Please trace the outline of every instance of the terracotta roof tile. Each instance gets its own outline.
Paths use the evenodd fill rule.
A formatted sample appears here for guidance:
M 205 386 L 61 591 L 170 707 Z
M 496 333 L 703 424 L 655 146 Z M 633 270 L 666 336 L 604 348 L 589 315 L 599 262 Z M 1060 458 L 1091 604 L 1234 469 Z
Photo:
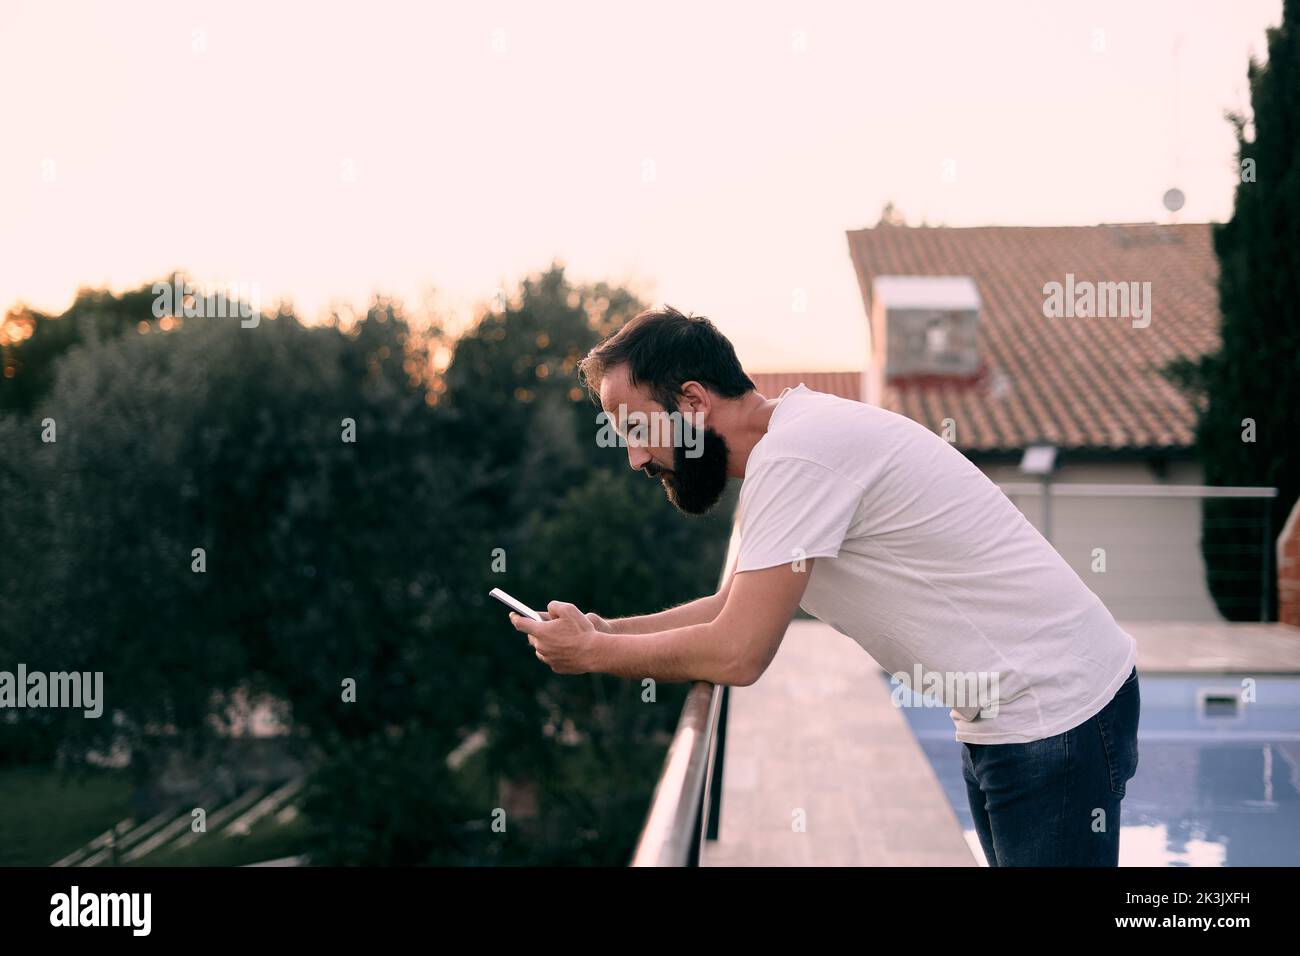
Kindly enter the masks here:
M 882 226 L 848 233 L 850 251 L 869 316 L 872 279 L 882 275 L 965 275 L 974 278 L 981 297 L 979 343 L 985 372 L 976 384 L 886 384 L 881 404 L 938 430 L 944 417 L 956 421 L 958 446 L 975 451 L 1013 450 L 1044 441 L 1066 449 L 1150 450 L 1184 448 L 1192 445 L 1195 414 L 1190 401 L 1159 371 L 1175 357 L 1200 355 L 1218 346 L 1217 267 L 1209 224 L 1162 225 L 1138 224 L 1088 227 L 995 227 L 963 228 Z M 1052 281 L 1064 283 L 1068 272 L 1079 282 L 1151 282 L 1151 325 L 1135 329 L 1128 318 L 1045 318 L 1043 285 Z M 783 373 L 785 380 L 803 380 L 811 389 L 810 373 Z M 853 373 L 835 373 L 844 389 Z
M 802 383 L 812 390 L 836 395 L 854 400 L 862 400 L 862 371 L 832 371 L 830 372 L 783 372 L 749 373 L 759 393 L 769 398 L 775 398 L 786 388 L 795 386 Z

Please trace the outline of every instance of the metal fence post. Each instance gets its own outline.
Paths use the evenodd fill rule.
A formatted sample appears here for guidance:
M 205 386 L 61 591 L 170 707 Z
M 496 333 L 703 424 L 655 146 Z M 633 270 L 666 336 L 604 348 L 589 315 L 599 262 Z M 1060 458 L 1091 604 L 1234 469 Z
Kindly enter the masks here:
M 1263 539 L 1261 576 L 1260 613 L 1260 622 L 1268 622 L 1270 618 L 1269 607 L 1271 559 L 1271 554 L 1273 545 L 1271 531 L 1271 514 L 1273 499 L 1267 497 L 1264 501 Z
M 715 733 L 716 743 L 710 777 L 709 800 L 706 836 L 708 840 L 717 841 L 719 832 L 723 772 L 730 687 L 724 686 L 721 692 L 720 712 Z

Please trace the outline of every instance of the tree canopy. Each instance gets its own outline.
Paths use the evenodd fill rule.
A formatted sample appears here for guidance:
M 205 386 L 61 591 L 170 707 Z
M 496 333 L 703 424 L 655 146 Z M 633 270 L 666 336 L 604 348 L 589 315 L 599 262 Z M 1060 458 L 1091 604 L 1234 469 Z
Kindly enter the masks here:
M 315 768 L 305 804 L 317 860 L 354 863 L 624 861 L 641 819 L 684 688 L 663 688 L 647 703 L 638 684 L 602 676 L 558 677 L 538 661 L 486 592 L 497 585 L 539 605 L 558 598 L 611 616 L 656 610 L 706 593 L 717 583 L 728 515 L 690 521 L 670 508 L 659 485 L 632 474 L 621 451 L 596 447 L 597 409 L 576 379 L 576 362 L 594 342 L 641 308 L 630 292 L 601 285 L 576 287 L 555 267 L 523 282 L 514 298 L 452 343 L 439 327 L 416 330 L 395 303 L 377 300 L 356 324 L 306 325 L 287 311 L 246 329 L 237 319 L 189 318 L 163 332 L 144 293 L 86 295 L 110 335 L 77 335 L 60 351 L 45 328 L 71 318 L 41 318 L 13 357 L 28 383 L 0 416 L 0 534 L 13 545 L 0 553 L 0 655 L 45 670 L 103 671 L 109 721 L 32 711 L 0 731 L 0 758 L 76 758 L 115 739 L 128 742 L 146 774 L 159 750 L 219 748 L 222 708 L 239 693 L 282 700 L 294 740 Z M 511 824 L 508 840 L 485 829 L 505 787 L 537 793 L 537 815 Z M 454 771 L 445 758 L 475 730 L 489 741 L 467 770 Z M 80 304 L 65 329 L 90 321 Z M 344 680 L 355 681 L 355 703 L 343 700 Z M 50 360 L 25 353 L 35 343 Z
M 1294 439 L 1300 400 L 1300 195 L 1300 1 L 1285 0 L 1282 24 L 1268 31 L 1268 62 L 1251 61 L 1248 68 L 1252 115 L 1228 114 L 1237 137 L 1239 175 L 1232 219 L 1214 229 L 1214 244 L 1220 267 L 1221 349 L 1197 362 L 1178 362 L 1173 372 L 1198 395 L 1197 449 L 1208 485 L 1276 486 L 1280 492 L 1266 515 L 1271 538 L 1265 543 L 1258 522 L 1243 517 L 1239 501 L 1205 501 L 1202 539 L 1211 590 L 1222 614 L 1233 620 L 1260 618 L 1259 599 L 1250 595 L 1259 579 L 1261 547 L 1268 559 L 1275 538 L 1300 494 L 1300 447 Z M 1269 618 L 1277 616 L 1276 569 L 1268 564 Z

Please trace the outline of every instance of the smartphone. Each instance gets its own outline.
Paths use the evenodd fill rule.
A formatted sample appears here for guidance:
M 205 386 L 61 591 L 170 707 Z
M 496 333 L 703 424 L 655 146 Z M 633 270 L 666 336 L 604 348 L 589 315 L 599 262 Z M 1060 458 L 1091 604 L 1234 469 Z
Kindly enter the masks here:
M 540 614 L 498 588 L 493 588 L 488 595 L 505 605 L 517 613 L 539 622 L 544 621 Z

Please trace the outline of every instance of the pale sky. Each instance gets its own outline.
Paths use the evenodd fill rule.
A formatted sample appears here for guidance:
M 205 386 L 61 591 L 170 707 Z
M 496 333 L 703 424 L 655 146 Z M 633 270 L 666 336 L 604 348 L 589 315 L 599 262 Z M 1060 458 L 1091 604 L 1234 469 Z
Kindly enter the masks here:
M 1247 56 L 1266 54 L 1265 28 L 1281 20 L 1281 0 L 1066 2 L 654 3 L 295 4 L 220 2 L 59 3 L 2 1 L 0 25 L 0 311 L 17 302 L 61 311 L 82 284 L 125 290 L 181 267 L 197 280 L 258 283 L 264 305 L 284 295 L 310 318 L 336 300 L 362 308 L 375 290 L 397 295 L 416 313 L 430 303 L 465 320 L 475 306 L 558 258 L 574 280 L 626 281 L 646 299 L 713 317 L 751 369 L 861 368 L 866 346 L 864 314 L 844 231 L 874 224 L 888 199 L 914 224 L 1038 225 L 1171 220 L 1160 199 L 1171 185 L 1187 193 L 1179 221 L 1223 220 L 1231 216 L 1234 144 L 1224 110 L 1248 110 Z

